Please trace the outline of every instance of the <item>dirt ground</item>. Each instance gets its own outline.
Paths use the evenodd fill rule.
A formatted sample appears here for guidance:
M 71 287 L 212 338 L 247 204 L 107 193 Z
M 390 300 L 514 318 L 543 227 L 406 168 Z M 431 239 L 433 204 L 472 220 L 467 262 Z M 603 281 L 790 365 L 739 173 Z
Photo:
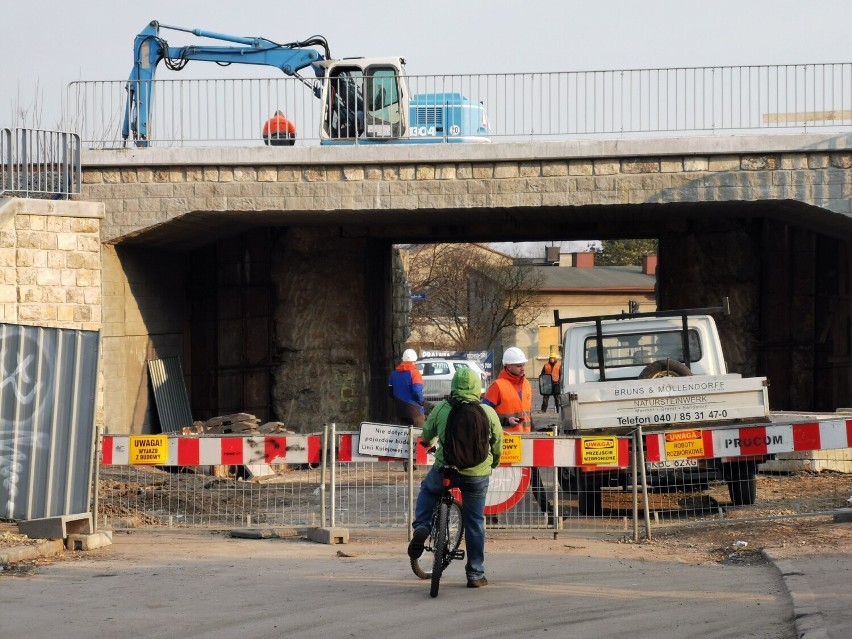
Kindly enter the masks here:
M 718 563 L 751 563 L 765 561 L 761 550 L 772 549 L 773 555 L 780 558 L 791 558 L 814 554 L 852 553 L 852 523 L 837 523 L 831 515 L 794 516 L 796 512 L 826 513 L 852 505 L 848 501 L 852 496 L 852 476 L 835 473 L 802 473 L 793 477 L 764 475 L 758 476 L 758 505 L 743 509 L 729 509 L 721 521 L 700 521 L 690 517 L 682 517 L 662 522 L 652 520 L 650 541 L 645 538 L 644 527 L 640 527 L 640 543 L 632 541 L 632 531 L 586 532 L 569 525 L 567 530 L 495 530 L 490 536 L 491 551 L 513 551 L 521 544 L 526 548 L 548 551 L 569 549 L 621 558 L 642 557 L 674 560 L 691 564 Z M 353 542 L 399 545 L 406 532 L 399 528 L 355 528 L 349 532 Z M 87 553 L 67 551 L 64 557 L 38 559 L 5 566 L 0 575 L 21 574 L 38 566 L 72 558 L 85 560 Z M 13 522 L 0 520 L 0 549 L 41 543 L 17 533 L 17 527 Z M 715 508 L 724 493 L 723 487 L 688 499 L 697 500 L 705 507 Z M 663 494 L 652 497 L 651 507 L 664 512 L 666 501 L 677 501 L 677 495 Z M 796 503 L 796 510 L 789 508 L 790 503 Z M 141 525 L 149 523 L 142 516 Z M 228 534 L 227 527 L 220 534 Z

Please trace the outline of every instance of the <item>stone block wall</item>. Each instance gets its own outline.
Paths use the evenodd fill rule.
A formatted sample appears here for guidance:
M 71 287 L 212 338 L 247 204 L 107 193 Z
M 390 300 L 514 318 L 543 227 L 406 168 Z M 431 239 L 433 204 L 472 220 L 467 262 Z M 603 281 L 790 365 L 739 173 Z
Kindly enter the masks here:
M 0 200 L 0 322 L 52 328 L 94 331 L 102 330 L 102 271 L 100 229 L 105 207 L 102 203 L 55 201 L 35 199 L 11 198 Z M 104 375 L 102 370 L 98 381 L 99 391 L 95 418 L 97 424 L 104 424 L 103 382 Z
M 37 326 L 91 330 L 100 330 L 102 320 L 100 226 L 105 205 L 99 203 L 65 202 L 16 198 L 0 201 L 0 321 Z
M 258 211 L 417 211 L 428 217 L 430 210 L 493 210 L 492 219 L 499 224 L 503 219 L 500 209 L 713 202 L 797 201 L 846 215 L 852 214 L 852 153 L 845 151 L 816 151 L 791 153 L 697 155 L 688 153 L 663 156 L 525 160 L 493 159 L 489 161 L 404 162 L 375 165 L 336 164 L 274 165 L 177 164 L 171 167 L 153 168 L 149 165 L 103 167 L 84 170 L 82 198 L 107 204 L 102 240 L 108 241 L 170 220 L 193 211 L 224 211 L 248 215 Z

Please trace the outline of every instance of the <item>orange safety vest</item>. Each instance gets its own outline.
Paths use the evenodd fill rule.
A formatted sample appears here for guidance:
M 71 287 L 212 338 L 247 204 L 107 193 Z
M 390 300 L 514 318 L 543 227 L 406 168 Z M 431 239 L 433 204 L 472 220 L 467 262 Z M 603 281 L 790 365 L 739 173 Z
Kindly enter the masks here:
M 294 137 L 296 132 L 294 123 L 282 115 L 275 115 L 265 122 L 261 133 L 265 136 L 272 134 L 289 134 Z
M 501 374 L 486 394 L 485 398 L 494 403 L 495 410 L 503 422 L 504 418 L 519 417 L 522 421 L 521 425 L 510 427 L 504 427 L 504 432 L 531 432 L 531 414 L 532 396 L 531 385 L 525 377 L 520 386 L 520 393 L 518 386 Z M 498 389 L 496 393 L 492 392 L 494 388 Z
M 548 360 L 544 365 L 543 370 L 544 374 L 550 374 L 553 382 L 554 383 L 558 383 L 561 370 L 561 363 L 557 360 L 552 366 Z

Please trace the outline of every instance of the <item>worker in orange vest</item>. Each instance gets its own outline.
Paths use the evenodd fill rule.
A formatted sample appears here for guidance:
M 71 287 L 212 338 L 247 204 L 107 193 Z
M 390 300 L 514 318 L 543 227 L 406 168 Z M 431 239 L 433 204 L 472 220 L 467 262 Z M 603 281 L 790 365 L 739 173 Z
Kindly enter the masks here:
M 279 146 L 290 146 L 294 145 L 296 137 L 296 128 L 292 121 L 286 118 L 280 110 L 277 110 L 273 116 L 264 124 L 262 131 L 262 136 L 266 145 Z
M 527 359 L 523 352 L 517 347 L 510 347 L 505 350 L 503 357 L 503 369 L 484 395 L 483 403 L 492 406 L 498 414 L 505 432 L 531 432 L 531 412 L 532 392 L 530 383 L 525 376 L 525 366 Z
M 527 433 L 532 431 L 532 389 L 529 381 L 525 376 L 525 366 L 528 360 L 522 350 L 516 347 L 509 347 L 503 352 L 503 368 L 496 379 L 488 388 L 481 403 L 492 406 L 496 411 L 505 432 Z M 538 468 L 532 467 L 530 478 L 530 485 L 533 496 L 543 512 L 548 513 L 548 524 L 553 525 L 551 510 Z M 488 517 L 488 523 L 494 524 L 498 523 L 496 514 Z
M 551 394 L 542 396 L 542 402 L 541 411 L 546 413 L 547 409 L 550 395 L 554 397 L 555 409 L 558 414 L 560 407 L 560 386 L 561 362 L 558 361 L 557 353 L 551 352 L 548 360 L 543 367 L 540 376 L 545 375 L 549 375 L 552 381 L 551 388 Z

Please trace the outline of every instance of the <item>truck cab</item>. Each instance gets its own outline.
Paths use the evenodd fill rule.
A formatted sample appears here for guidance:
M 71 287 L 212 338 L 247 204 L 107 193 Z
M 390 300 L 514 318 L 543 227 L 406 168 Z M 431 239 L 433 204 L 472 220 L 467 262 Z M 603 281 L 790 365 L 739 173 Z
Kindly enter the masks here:
M 669 317 L 638 319 L 627 321 L 620 319 L 602 320 L 600 340 L 595 321 L 587 321 L 570 324 L 563 335 L 563 392 L 570 392 L 572 385 L 607 380 L 638 379 L 646 367 L 655 362 L 669 359 L 686 364 L 694 375 L 718 375 L 727 373 L 726 366 L 715 321 L 710 315 L 697 315 L 688 317 L 687 332 L 689 359 L 687 363 L 683 343 L 683 324 L 681 319 Z M 603 357 L 603 380 L 601 370 L 601 353 Z

